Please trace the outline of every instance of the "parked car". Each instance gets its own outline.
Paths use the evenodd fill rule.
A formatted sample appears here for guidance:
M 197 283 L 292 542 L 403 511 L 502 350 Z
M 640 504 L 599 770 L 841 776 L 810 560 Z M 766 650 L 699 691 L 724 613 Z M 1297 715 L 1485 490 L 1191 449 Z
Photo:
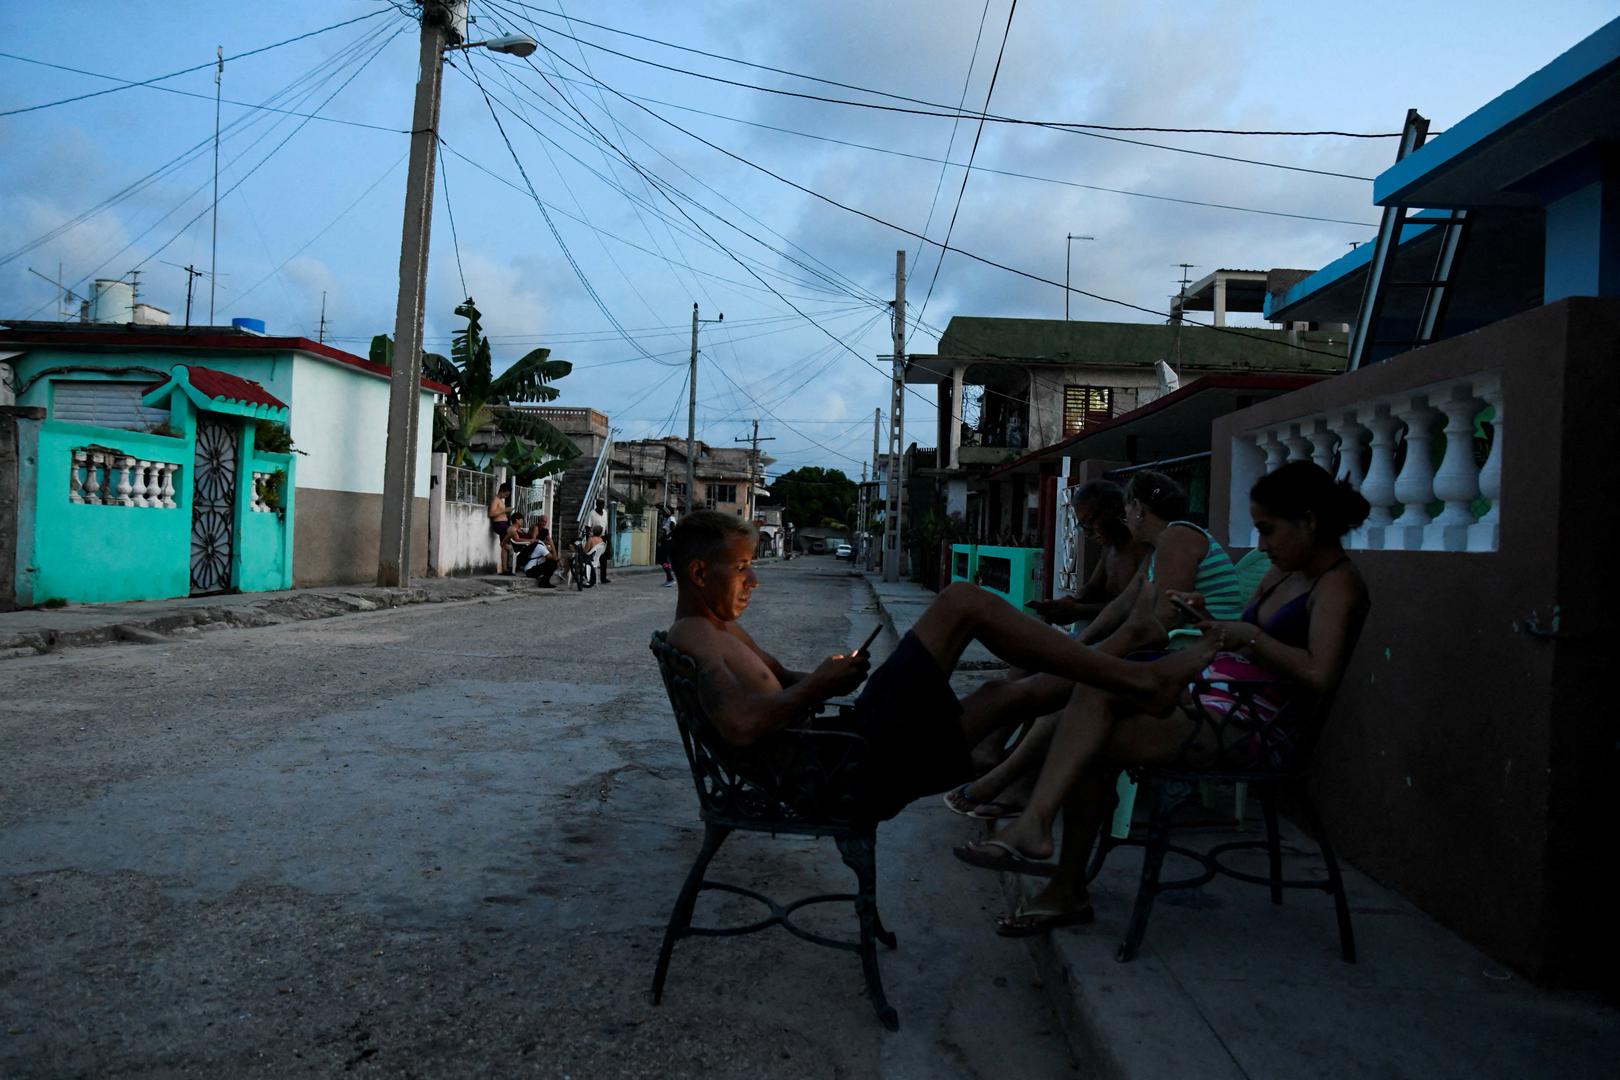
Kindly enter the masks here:
M 835 550 L 835 557 L 838 559 L 853 559 L 853 548 L 848 542 L 838 544 Z

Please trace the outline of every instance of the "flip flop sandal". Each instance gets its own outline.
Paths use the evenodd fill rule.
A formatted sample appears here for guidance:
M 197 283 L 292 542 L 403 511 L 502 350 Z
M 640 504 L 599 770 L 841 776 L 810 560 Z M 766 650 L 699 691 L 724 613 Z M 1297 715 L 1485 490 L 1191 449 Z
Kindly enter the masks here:
M 943 804 L 954 813 L 982 820 L 994 820 L 1002 818 L 1014 817 L 1021 813 L 1023 808 L 992 800 L 977 800 L 967 794 L 968 784 L 964 784 L 942 795 Z
M 1039 935 L 1055 929 L 1093 923 L 1095 918 L 1093 906 L 1088 903 L 1079 908 L 1067 910 L 1055 910 L 1039 908 L 1020 908 L 1011 915 L 999 917 L 996 921 L 996 932 L 1000 937 L 1017 938 Z
M 953 854 L 962 861 L 976 867 L 1010 873 L 1044 877 L 1053 877 L 1058 869 L 1056 863 L 1030 858 L 1007 843 L 993 839 L 987 839 L 953 847 Z

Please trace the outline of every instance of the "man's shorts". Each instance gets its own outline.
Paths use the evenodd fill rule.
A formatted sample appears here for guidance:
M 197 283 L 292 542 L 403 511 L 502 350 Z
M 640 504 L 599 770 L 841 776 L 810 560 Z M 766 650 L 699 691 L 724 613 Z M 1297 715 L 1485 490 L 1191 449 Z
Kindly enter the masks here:
M 867 739 L 872 756 L 862 797 L 876 820 L 888 820 L 917 798 L 944 791 L 973 778 L 973 768 L 961 726 L 962 707 L 951 688 L 948 675 L 916 637 L 909 631 L 888 659 L 872 672 L 854 704 L 854 729 Z

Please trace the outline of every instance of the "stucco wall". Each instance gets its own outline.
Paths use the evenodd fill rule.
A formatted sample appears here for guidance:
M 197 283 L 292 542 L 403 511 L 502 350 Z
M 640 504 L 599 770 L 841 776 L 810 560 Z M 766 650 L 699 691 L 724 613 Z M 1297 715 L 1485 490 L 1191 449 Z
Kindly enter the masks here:
M 298 490 L 294 536 L 293 586 L 300 587 L 334 584 L 374 583 L 377 577 L 382 507 L 382 494 L 358 494 L 300 486 Z M 419 497 L 414 504 L 412 519 L 412 576 L 426 576 L 427 566 L 429 500 Z
M 451 576 L 494 573 L 499 567 L 500 549 L 498 539 L 491 530 L 487 507 L 447 501 L 443 509 L 442 522 L 444 533 L 442 542 L 434 538 L 440 561 L 435 571 L 442 576 Z
M 382 494 L 390 385 L 389 380 L 314 357 L 297 355 L 291 382 L 291 430 L 296 446 L 307 455 L 300 460 L 299 483 L 317 489 Z M 429 489 L 433 396 L 424 392 L 419 413 L 415 495 L 426 499 Z
M 1335 842 L 1350 859 L 1509 963 L 1540 977 L 1620 988 L 1620 938 L 1598 868 L 1620 825 L 1620 811 L 1609 794 L 1620 759 L 1620 727 L 1598 668 L 1611 666 L 1607 578 L 1613 577 L 1612 538 L 1620 529 L 1611 423 L 1620 385 L 1620 301 L 1574 300 L 1548 306 L 1222 418 L 1215 423 L 1212 507 L 1235 505 L 1229 472 L 1241 431 L 1500 366 L 1504 389 L 1501 530 L 1498 551 L 1487 553 L 1352 551 L 1371 591 L 1373 609 L 1313 764 L 1314 787 Z M 1234 530 L 1227 514 L 1212 513 L 1212 525 L 1223 543 Z M 1548 638 L 1524 632 L 1532 618 L 1562 635 Z

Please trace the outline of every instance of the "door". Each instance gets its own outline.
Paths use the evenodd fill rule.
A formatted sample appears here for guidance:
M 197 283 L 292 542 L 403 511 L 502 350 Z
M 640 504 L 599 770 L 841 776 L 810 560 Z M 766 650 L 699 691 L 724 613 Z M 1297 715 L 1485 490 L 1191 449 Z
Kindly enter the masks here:
M 222 422 L 204 414 L 198 421 L 193 480 L 193 521 L 191 541 L 191 595 L 222 592 L 231 589 L 238 454 L 237 432 L 235 423 Z

